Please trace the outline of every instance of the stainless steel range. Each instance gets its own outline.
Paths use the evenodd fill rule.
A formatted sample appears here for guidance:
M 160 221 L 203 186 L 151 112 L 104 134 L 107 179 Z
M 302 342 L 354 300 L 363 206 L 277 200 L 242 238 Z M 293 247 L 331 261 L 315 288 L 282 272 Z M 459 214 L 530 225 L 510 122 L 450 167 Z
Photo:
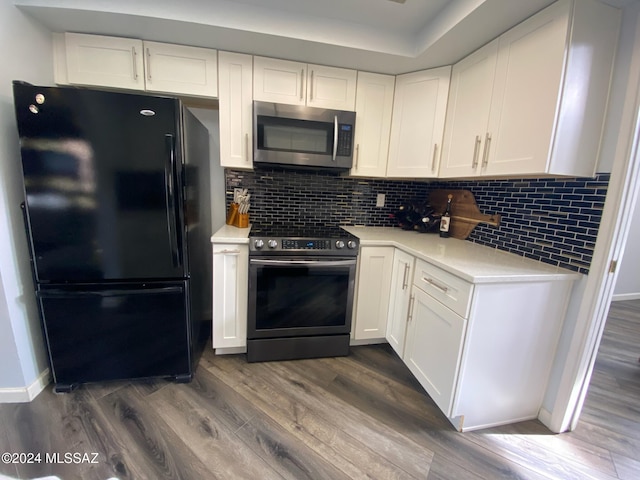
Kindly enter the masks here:
M 281 225 L 253 226 L 250 238 L 249 293 L 247 356 L 250 362 L 348 355 L 357 257 L 359 249 L 358 238 L 337 227 L 294 227 Z

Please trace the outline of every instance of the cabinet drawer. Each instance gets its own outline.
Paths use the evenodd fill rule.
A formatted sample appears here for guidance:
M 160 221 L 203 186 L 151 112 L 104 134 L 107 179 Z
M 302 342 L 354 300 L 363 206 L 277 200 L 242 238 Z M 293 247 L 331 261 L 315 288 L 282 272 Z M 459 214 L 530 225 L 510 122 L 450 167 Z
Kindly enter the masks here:
M 459 315 L 464 318 L 468 317 L 470 302 L 473 290 L 473 284 L 467 282 L 441 269 L 422 260 L 417 260 L 414 278 L 414 285 L 430 295 Z

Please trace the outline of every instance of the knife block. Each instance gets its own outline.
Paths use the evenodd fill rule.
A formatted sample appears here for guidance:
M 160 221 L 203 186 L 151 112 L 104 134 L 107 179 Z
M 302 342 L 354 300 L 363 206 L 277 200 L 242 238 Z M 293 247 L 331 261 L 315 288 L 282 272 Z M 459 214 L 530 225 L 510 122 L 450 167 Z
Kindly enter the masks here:
M 249 213 L 238 213 L 239 205 L 233 201 L 230 205 L 229 210 L 227 215 L 226 224 L 234 226 L 240 228 L 247 228 L 249 225 Z

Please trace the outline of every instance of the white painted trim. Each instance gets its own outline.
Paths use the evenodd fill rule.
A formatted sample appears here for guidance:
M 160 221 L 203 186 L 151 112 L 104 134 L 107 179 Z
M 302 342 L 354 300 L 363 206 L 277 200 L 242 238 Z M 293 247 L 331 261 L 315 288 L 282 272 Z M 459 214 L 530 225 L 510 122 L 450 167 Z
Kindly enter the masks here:
M 350 338 L 350 346 L 360 346 L 378 344 L 388 343 L 388 341 L 384 338 L 361 339 L 357 340 L 352 338 L 351 340 Z
M 242 346 L 240 347 L 234 347 L 216 348 L 215 350 L 215 354 L 217 355 L 238 354 L 242 354 L 247 352 L 247 348 L 246 346 Z
M 538 414 L 538 419 L 545 425 L 550 425 L 552 416 L 551 412 L 544 408 L 541 408 Z
M 629 293 L 625 294 L 614 294 L 612 298 L 612 301 L 621 301 L 636 300 L 640 299 L 640 293 Z
M 27 403 L 33 400 L 44 390 L 51 380 L 50 370 L 47 367 L 29 386 L 10 388 L 0 388 L 0 403 Z

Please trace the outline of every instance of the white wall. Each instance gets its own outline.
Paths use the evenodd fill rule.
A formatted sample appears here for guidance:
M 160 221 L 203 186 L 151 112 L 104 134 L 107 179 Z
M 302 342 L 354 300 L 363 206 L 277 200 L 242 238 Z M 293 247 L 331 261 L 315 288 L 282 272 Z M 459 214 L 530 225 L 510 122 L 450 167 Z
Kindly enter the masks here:
M 628 79 L 630 62 L 629 58 L 631 54 L 629 49 L 633 42 L 635 20 L 640 12 L 640 4 L 634 3 L 625 9 L 623 19 L 623 30 L 618 55 L 618 65 L 616 73 L 613 79 L 612 94 L 608 119 L 608 127 L 603 140 L 603 152 L 613 151 L 617 142 L 624 97 L 614 92 L 625 92 Z M 614 292 L 613 300 L 623 300 L 640 298 L 640 277 L 637 270 L 640 265 L 640 209 L 636 206 L 627 241 L 624 254 L 620 263 L 619 270 Z M 598 172 L 611 172 L 613 160 L 613 155 L 605 155 L 600 160 Z
M 640 275 L 638 270 L 640 267 L 640 208 L 637 201 L 634 211 L 629 234 L 627 238 L 625 250 L 620 263 L 618 275 L 615 286 L 613 300 L 625 300 L 640 299 Z
M 0 72 L 0 253 L 0 350 L 0 401 L 16 401 L 16 394 L 35 384 L 40 376 L 48 367 L 34 295 L 21 210 L 19 206 L 23 199 L 18 138 L 14 111 L 11 80 L 17 79 L 36 84 L 53 84 L 52 47 L 50 33 L 14 7 L 12 0 L 0 0 L 0 57 L 2 61 Z

